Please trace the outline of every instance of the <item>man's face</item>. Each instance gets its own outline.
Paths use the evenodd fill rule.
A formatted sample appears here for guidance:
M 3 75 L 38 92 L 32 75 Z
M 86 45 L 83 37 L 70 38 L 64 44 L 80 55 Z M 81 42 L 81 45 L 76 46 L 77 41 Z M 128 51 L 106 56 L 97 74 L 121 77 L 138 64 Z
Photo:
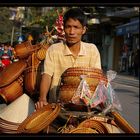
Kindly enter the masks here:
M 64 29 L 65 33 L 65 37 L 68 43 L 70 44 L 74 44 L 79 42 L 80 41 L 81 41 L 82 36 L 85 32 L 86 31 L 86 27 L 85 26 L 83 27 L 81 23 L 77 20 L 70 18 L 69 18 L 65 24 Z

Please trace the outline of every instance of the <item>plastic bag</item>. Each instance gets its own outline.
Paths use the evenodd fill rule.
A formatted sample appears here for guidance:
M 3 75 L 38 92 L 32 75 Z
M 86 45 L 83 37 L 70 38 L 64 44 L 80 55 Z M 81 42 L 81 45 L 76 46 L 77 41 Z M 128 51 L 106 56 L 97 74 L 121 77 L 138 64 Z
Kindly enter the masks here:
M 107 99 L 105 103 L 104 104 L 105 107 L 102 112 L 106 114 L 108 112 L 111 110 L 114 110 L 115 109 L 119 111 L 122 111 L 122 108 L 118 98 L 116 94 L 115 93 L 114 89 L 113 89 L 111 84 L 110 83 L 114 78 L 115 80 L 115 78 L 117 74 L 117 72 L 110 70 L 108 71 L 107 72 L 108 83 L 107 86 L 107 93 L 106 91 L 107 95 Z
M 106 89 L 104 81 L 100 81 L 97 87 L 96 88 L 96 89 L 90 101 L 90 106 L 91 108 L 96 107 L 100 104 L 104 104 L 107 98 L 107 87 Z
M 117 74 L 117 72 L 112 70 L 108 70 L 110 71 L 107 71 L 107 76 L 108 82 L 111 82 L 114 78 L 115 80 L 115 78 Z
M 82 75 L 80 76 L 82 80 L 81 81 L 78 87 L 76 92 L 72 98 L 72 103 L 77 104 L 84 104 L 89 105 L 91 97 L 91 93 L 88 85 L 85 79 L 86 75 Z

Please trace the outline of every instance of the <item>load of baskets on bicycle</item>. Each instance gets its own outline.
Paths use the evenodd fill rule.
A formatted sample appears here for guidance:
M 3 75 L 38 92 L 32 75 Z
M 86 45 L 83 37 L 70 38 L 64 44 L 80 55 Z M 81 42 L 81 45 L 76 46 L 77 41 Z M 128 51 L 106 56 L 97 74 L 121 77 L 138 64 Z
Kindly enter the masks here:
M 39 95 L 39 91 L 41 78 L 41 74 L 43 69 L 43 61 L 44 61 L 46 52 L 49 46 L 48 42 L 44 45 L 43 43 L 39 43 L 33 46 L 30 41 L 26 41 L 18 44 L 14 47 L 15 57 L 19 60 L 12 63 L 2 70 L 0 74 L 0 133 L 15 133 L 13 134 L 22 133 L 36 133 L 40 134 L 45 133 L 49 134 L 54 133 L 59 133 L 63 134 L 70 133 L 84 133 L 82 134 L 89 133 L 103 134 L 114 133 L 135 133 L 135 129 L 125 120 L 121 114 L 121 105 L 113 89 L 111 84 L 111 80 L 115 78 L 117 72 L 109 71 L 105 74 L 101 69 L 86 67 L 71 67 L 67 69 L 62 73 L 59 88 L 57 94 L 58 94 L 56 103 L 50 103 L 42 108 L 35 111 L 35 103 L 38 99 Z

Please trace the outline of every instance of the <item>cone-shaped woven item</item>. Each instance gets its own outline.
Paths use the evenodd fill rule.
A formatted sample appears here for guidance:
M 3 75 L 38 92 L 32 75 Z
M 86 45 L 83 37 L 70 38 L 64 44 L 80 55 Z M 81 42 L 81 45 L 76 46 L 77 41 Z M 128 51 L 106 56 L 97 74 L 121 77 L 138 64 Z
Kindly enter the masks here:
M 18 132 L 21 133 L 37 133 L 39 132 L 48 126 L 58 115 L 60 111 L 60 105 L 58 104 L 48 104 L 42 108 L 37 110 L 37 111 L 32 113 L 29 117 L 22 122 L 18 128 Z
M 2 109 L 1 111 L 0 109 L 0 118 L 1 118 L 10 122 L 20 123 L 24 121 L 34 110 L 35 108 L 34 103 L 31 99 L 27 94 L 23 94 L 23 95 L 19 97 L 10 104 Z

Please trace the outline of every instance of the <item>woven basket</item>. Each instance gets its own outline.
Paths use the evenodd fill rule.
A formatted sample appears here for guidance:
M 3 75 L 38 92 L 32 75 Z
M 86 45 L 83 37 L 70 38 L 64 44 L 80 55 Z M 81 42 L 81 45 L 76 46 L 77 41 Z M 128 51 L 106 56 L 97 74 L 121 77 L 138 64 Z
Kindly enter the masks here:
M 94 73 L 92 72 L 101 74 L 104 72 L 100 69 L 91 67 L 71 67 L 67 69 L 66 69 L 64 73 L 69 73 L 82 72 L 79 74 L 86 74 L 84 73 L 88 74 L 88 72 Z
M 22 60 L 12 63 L 5 68 L 7 69 L 3 69 L 3 70 L 0 74 L 0 88 L 6 86 L 10 84 L 19 77 L 26 67 L 27 65 L 25 61 L 23 60 Z
M 88 76 L 90 75 L 88 75 L 84 78 L 85 80 L 89 86 L 97 86 L 99 82 L 100 80 L 101 82 L 101 80 L 105 82 L 106 85 L 107 83 L 107 79 L 106 78 L 102 76 L 92 75 Z M 63 77 L 62 78 L 61 83 L 67 85 L 77 85 L 78 86 L 79 85 L 81 81 L 81 77 L 79 76 L 69 75 L 71 76 Z
M 107 127 L 102 123 L 100 121 L 87 119 L 85 121 L 81 122 L 78 126 L 78 128 L 81 127 L 91 128 L 95 130 L 99 133 L 105 133 L 105 134 L 109 133 L 109 131 Z
M 38 89 L 38 92 L 40 87 L 41 73 L 41 69 L 39 63 L 40 65 L 40 60 L 38 60 L 35 54 L 37 53 L 32 53 L 30 60 L 31 62 L 27 65 L 30 65 L 25 69 L 24 74 L 24 84 L 25 88 L 29 95 L 30 93 L 31 95 L 35 93 L 35 89 L 37 91 Z
M 23 87 L 22 86 L 23 82 L 23 78 L 21 75 L 20 77 L 15 80 L 15 81 L 8 85 L 0 89 L 0 96 L 4 99 L 7 104 L 11 103 L 12 102 L 16 99 L 22 95 L 23 95 Z
M 15 56 L 21 59 L 24 58 L 26 58 L 35 51 L 39 49 L 40 47 L 40 45 L 32 45 L 30 41 L 26 41 L 20 44 L 17 44 L 14 48 L 15 52 Z
M 46 45 L 45 47 L 41 47 L 37 52 L 36 55 L 38 59 L 42 61 L 43 60 L 45 59 L 47 50 L 49 46 Z
M 97 83 L 98 83 L 100 79 L 102 79 L 106 81 L 107 80 L 103 73 L 101 69 L 86 67 L 72 67 L 67 69 L 63 72 L 63 73 L 61 77 L 62 80 L 60 81 L 64 84 L 78 85 L 79 84 L 81 80 L 81 76 L 83 75 L 87 75 L 86 76 L 85 78 L 89 85 L 91 84 L 97 85 Z M 94 83 L 95 81 L 95 84 Z
M 116 123 L 114 122 L 113 118 L 108 117 L 106 116 L 98 115 L 94 115 L 94 116 L 89 119 L 92 120 L 96 120 L 100 122 L 105 125 L 105 126 L 109 131 L 109 133 L 120 133 L 120 130 Z
M 112 116 L 113 115 L 115 123 L 117 124 L 120 129 L 127 133 L 136 133 L 136 130 L 123 118 L 120 113 L 119 113 L 115 111 L 111 112 Z
M 80 83 L 82 79 L 83 77 L 89 86 L 91 93 L 95 93 L 94 92 L 98 84 L 101 80 L 105 82 L 105 86 L 107 83 L 107 77 L 104 75 L 102 70 L 97 68 L 85 67 L 72 67 L 67 69 L 66 69 L 61 76 L 61 80 L 60 85 L 61 85 L 59 89 L 59 98 L 60 102 L 64 102 L 65 103 L 70 102 Z
M 71 100 L 73 96 L 77 90 L 78 86 L 68 85 L 65 85 L 61 86 L 59 91 L 59 95 L 58 100 L 59 98 L 60 102 L 66 103 L 71 102 Z M 96 86 L 91 86 L 89 87 L 92 94 L 93 92 L 94 94 L 94 92 L 96 88 Z
M 85 134 L 86 133 L 91 133 L 89 134 L 94 133 L 99 133 L 95 130 L 90 128 L 83 127 L 79 127 L 81 128 L 76 128 L 72 130 L 69 132 L 67 133 L 77 133 L 77 134 L 81 133 Z
M 48 126 L 57 116 L 59 114 L 60 108 L 59 104 L 47 104 L 47 105 L 40 109 L 35 112 L 34 112 L 22 122 L 18 128 L 18 133 L 37 133 L 39 132 Z

